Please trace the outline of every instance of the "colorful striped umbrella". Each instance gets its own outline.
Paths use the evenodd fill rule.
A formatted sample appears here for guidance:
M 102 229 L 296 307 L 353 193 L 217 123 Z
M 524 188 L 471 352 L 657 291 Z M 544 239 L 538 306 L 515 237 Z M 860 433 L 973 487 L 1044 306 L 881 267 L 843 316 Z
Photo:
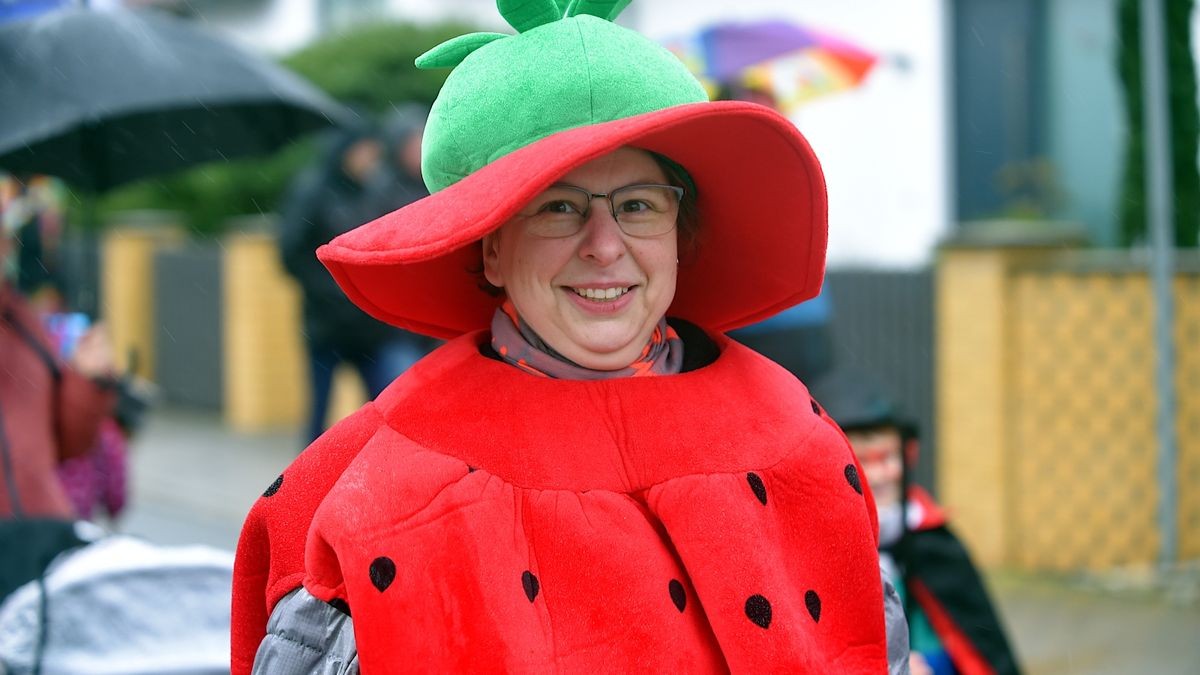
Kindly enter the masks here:
M 719 23 L 685 37 L 666 41 L 666 46 L 680 58 L 714 93 L 722 87 L 742 88 L 771 94 L 779 108 L 787 112 L 812 99 L 858 86 L 879 60 L 876 55 L 835 36 L 785 21 L 761 21 L 746 23 Z

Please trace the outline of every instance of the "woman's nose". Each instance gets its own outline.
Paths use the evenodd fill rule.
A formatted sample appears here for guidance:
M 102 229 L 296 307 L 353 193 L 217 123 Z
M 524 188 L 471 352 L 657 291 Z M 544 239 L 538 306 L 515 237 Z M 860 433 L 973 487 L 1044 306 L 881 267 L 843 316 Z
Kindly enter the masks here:
M 580 244 L 579 255 L 584 258 L 603 265 L 616 261 L 626 253 L 626 245 L 619 225 L 608 208 L 602 208 L 598 204 L 592 208 L 584 225 L 584 237 Z

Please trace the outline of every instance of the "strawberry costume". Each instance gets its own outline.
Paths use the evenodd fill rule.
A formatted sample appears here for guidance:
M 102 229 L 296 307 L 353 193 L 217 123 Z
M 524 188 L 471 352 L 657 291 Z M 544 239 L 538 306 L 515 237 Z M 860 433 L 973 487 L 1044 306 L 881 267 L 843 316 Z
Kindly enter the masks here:
M 316 653 L 337 642 L 320 660 L 322 672 L 486 671 L 491 672 L 695 671 L 886 672 L 888 661 L 873 504 L 845 438 L 793 375 L 721 334 L 817 294 L 823 273 L 826 215 L 821 169 L 806 142 L 785 118 L 752 103 L 706 103 L 700 86 L 670 53 L 611 21 L 629 2 L 500 0 L 499 8 L 518 35 L 472 34 L 448 41 L 417 60 L 424 67 L 455 67 L 432 110 L 424 144 L 424 173 L 433 195 L 337 238 L 317 253 L 351 299 L 382 321 L 451 340 L 405 373 L 376 399 L 320 437 L 268 488 L 247 518 L 234 571 L 233 672 L 295 672 L 298 656 L 278 656 L 314 631 Z M 655 362 L 588 380 L 537 339 L 503 297 L 480 290 L 480 242 L 565 174 L 621 148 L 636 148 L 677 163 L 700 216 L 697 247 L 681 251 L 673 302 L 642 355 Z M 508 339 L 552 356 L 541 369 L 507 359 Z

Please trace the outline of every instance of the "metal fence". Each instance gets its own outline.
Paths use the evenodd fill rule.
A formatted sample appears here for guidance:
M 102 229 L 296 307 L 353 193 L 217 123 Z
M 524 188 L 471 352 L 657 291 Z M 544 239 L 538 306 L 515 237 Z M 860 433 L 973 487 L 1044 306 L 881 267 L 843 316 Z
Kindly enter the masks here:
M 1159 444 L 1155 428 L 1156 400 L 1154 374 L 1153 310 L 1149 279 L 1144 269 L 1128 264 L 1083 259 L 1020 270 L 1013 275 L 1012 376 L 1009 404 L 1014 424 L 1009 426 L 1014 491 L 1011 504 L 1015 518 L 1011 547 L 1020 566 L 1061 570 L 1120 567 L 1153 561 L 1167 537 L 1174 537 L 1180 559 L 1200 558 L 1200 395 L 1200 269 L 1181 270 L 1174 283 L 1176 362 L 1174 381 L 1178 404 L 1175 422 L 1178 456 L 1174 474 L 1178 499 L 1174 506 L 1177 532 L 1163 532 L 1159 509 L 1162 486 L 1157 470 Z
M 827 275 L 826 281 L 833 308 L 832 328 L 835 366 L 848 366 L 874 375 L 900 403 L 902 410 L 918 423 L 921 437 L 921 456 L 914 475 L 917 481 L 931 490 L 935 489 L 936 443 L 934 419 L 934 341 L 933 272 L 928 269 L 911 271 L 831 270 Z
M 179 249 L 160 251 L 155 256 L 153 310 L 156 325 L 155 344 L 157 352 L 155 379 L 168 401 L 217 410 L 221 409 L 224 395 L 222 277 L 222 249 L 214 244 L 204 245 L 195 244 Z

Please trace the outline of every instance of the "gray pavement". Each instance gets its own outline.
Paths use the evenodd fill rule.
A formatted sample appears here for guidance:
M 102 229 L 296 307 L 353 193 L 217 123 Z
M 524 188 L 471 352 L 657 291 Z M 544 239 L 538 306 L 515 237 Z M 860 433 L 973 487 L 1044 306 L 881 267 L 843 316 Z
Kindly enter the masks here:
M 1131 583 L 1119 591 L 1099 582 L 1000 573 L 988 579 L 1023 664 L 1030 675 L 1122 675 L 1136 673 L 1159 675 L 1200 675 L 1200 569 L 1174 576 L 1167 592 L 1152 582 Z M 163 544 L 201 543 L 233 550 L 245 511 L 301 449 L 298 430 L 278 430 L 270 433 L 240 434 L 229 431 L 215 413 L 171 409 L 152 410 L 143 431 L 134 442 L 131 471 L 131 503 L 118 529 Z
M 274 480 L 303 447 L 299 431 L 286 430 L 249 434 L 234 433 L 226 428 L 218 414 L 205 411 L 160 408 L 149 412 L 145 426 L 135 438 L 131 448 L 130 504 L 118 527 L 122 532 L 138 535 L 160 544 L 200 543 L 229 550 L 234 550 L 243 519 L 254 501 Z

